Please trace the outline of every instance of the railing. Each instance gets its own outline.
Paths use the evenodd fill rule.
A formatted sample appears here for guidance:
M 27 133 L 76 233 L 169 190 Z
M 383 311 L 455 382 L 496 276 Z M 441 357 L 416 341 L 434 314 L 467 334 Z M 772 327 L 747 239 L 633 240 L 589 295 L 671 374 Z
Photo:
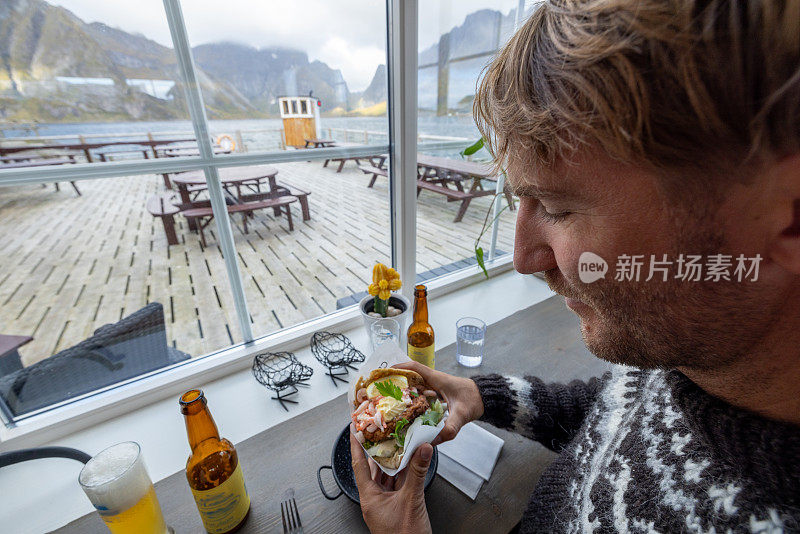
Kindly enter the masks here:
M 86 143 L 93 140 L 104 139 L 122 140 L 155 139 L 170 137 L 193 137 L 194 133 L 190 130 L 174 130 L 153 132 L 149 131 L 50 135 L 0 138 L 0 146 L 10 141 L 17 143 L 44 144 L 55 141 L 70 141 L 80 143 Z M 280 150 L 285 149 L 283 129 L 264 129 L 234 130 L 231 135 L 234 139 L 237 153 L 245 153 L 249 151 Z M 327 127 L 322 129 L 328 139 L 332 139 L 342 142 L 354 142 L 366 144 L 374 143 L 378 144 L 387 142 L 389 132 L 383 131 Z M 445 136 L 428 134 L 419 134 L 417 138 L 419 143 L 430 142 L 444 143 L 453 142 L 456 146 L 473 141 L 464 137 Z M 213 135 L 229 134 L 229 131 L 213 131 Z

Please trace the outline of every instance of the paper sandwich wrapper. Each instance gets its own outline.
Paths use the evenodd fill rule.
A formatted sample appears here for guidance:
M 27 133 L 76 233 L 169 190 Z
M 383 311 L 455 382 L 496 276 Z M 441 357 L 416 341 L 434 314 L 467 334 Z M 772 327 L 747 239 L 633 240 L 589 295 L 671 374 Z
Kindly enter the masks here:
M 437 426 L 422 425 L 421 418 L 417 418 L 409 427 L 406 434 L 404 452 L 400 465 L 397 469 L 388 469 L 378 464 L 381 470 L 389 476 L 393 476 L 405 468 L 416 450 L 421 444 L 432 442 L 442 429 L 449 414 L 449 408 L 445 407 L 443 417 Z M 365 361 L 359 370 L 360 376 L 368 376 L 372 370 L 383 367 L 392 367 L 397 364 L 412 361 L 395 343 L 385 343 L 378 346 L 375 350 Z M 347 397 L 349 413 L 352 413 L 354 409 L 353 405 L 355 397 L 355 380 L 349 386 Z M 366 449 L 362 448 L 367 457 Z

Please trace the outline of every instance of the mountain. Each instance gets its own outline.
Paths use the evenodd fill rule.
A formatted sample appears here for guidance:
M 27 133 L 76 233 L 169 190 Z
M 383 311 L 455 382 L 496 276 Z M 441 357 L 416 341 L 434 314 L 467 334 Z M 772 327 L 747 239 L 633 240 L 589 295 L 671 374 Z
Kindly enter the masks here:
M 349 93 L 341 72 L 319 61 L 309 62 L 308 56 L 305 52 L 275 47 L 258 49 L 249 46 L 233 43 L 215 43 L 202 45 L 193 48 L 193 56 L 198 67 L 205 72 L 227 82 L 235 88 L 255 107 L 273 114 L 278 114 L 276 97 L 291 95 L 306 95 L 313 91 L 313 95 L 323 101 L 323 109 L 330 109 L 346 102 Z
M 478 79 L 482 69 L 491 59 L 492 54 L 510 38 L 513 33 L 516 20 L 516 9 L 512 9 L 507 15 L 495 10 L 483 9 L 467 15 L 463 23 L 453 28 L 441 37 L 439 42 L 420 52 L 418 57 L 419 65 L 431 67 L 420 69 L 418 79 L 418 104 L 421 109 L 436 110 L 439 87 L 436 65 L 438 61 L 440 43 L 448 47 L 447 57 L 451 60 L 474 55 L 485 54 L 475 58 L 449 63 L 447 91 L 447 110 L 463 113 L 470 113 Z M 522 16 L 527 16 L 528 10 Z
M 352 107 L 357 108 L 369 107 L 382 102 L 386 102 L 388 97 L 387 84 L 387 74 L 386 65 L 380 64 L 377 68 L 369 85 L 362 93 L 354 93 L 354 97 Z
M 1 0 L 0 5 L 0 122 L 62 122 L 189 119 L 176 57 L 173 50 L 141 35 L 129 33 L 98 22 L 86 23 L 65 8 L 54 6 L 42 0 Z M 209 119 L 278 116 L 276 97 L 286 95 L 305 95 L 311 93 L 322 101 L 322 112 L 333 114 L 384 114 L 387 100 L 387 74 L 385 65 L 378 66 L 370 84 L 364 91 L 351 93 L 341 72 L 320 61 L 310 61 L 306 52 L 279 47 L 257 48 L 230 42 L 197 45 L 192 51 Z M 468 15 L 462 24 L 453 28 L 436 43 L 419 53 L 419 64 L 432 66 L 418 71 L 420 109 L 437 110 L 439 42 L 448 46 L 450 59 L 492 51 L 513 32 L 515 10 L 505 15 L 498 11 L 484 9 Z M 449 63 L 447 112 L 465 112 L 470 108 L 478 75 L 490 56 Z
M 506 16 L 499 11 L 484 9 L 467 15 L 464 22 L 440 37 L 440 43 L 445 43 L 449 50 L 447 57 L 451 59 L 489 52 L 490 54 L 464 61 L 450 62 L 448 68 L 447 102 L 448 112 L 471 113 L 476 83 L 482 68 L 491 58 L 491 53 L 508 40 L 513 32 L 517 12 L 513 8 Z M 419 107 L 423 110 L 436 110 L 439 86 L 437 69 L 439 48 L 439 42 L 421 51 L 418 56 L 418 64 L 422 67 L 418 73 L 418 97 Z M 350 102 L 352 108 L 369 107 L 387 100 L 387 85 L 386 66 L 380 64 L 368 88 L 361 93 L 352 93 Z
M 175 51 L 146 38 L 97 22 L 86 23 L 67 10 L 40 0 L 3 0 L 0 4 L 0 121 L 54 122 L 189 119 Z M 275 96 L 313 93 L 323 100 L 323 109 L 345 104 L 350 93 L 340 72 L 319 61 L 310 62 L 304 52 L 279 48 L 261 49 L 230 43 L 217 43 L 195 47 L 193 51 L 198 77 L 209 118 L 255 118 L 278 114 Z

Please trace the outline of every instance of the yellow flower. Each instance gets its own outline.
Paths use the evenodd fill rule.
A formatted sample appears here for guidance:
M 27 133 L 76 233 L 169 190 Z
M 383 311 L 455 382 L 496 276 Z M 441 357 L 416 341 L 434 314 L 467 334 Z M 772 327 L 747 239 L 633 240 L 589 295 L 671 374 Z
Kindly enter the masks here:
M 382 279 L 386 278 L 386 267 L 380 263 L 376 263 L 373 269 L 373 283 L 377 284 Z
M 392 291 L 398 291 L 402 286 L 399 275 L 395 269 L 387 267 L 381 263 L 376 263 L 373 269 L 372 277 L 374 282 L 368 286 L 369 295 L 376 296 L 383 300 L 388 300 Z

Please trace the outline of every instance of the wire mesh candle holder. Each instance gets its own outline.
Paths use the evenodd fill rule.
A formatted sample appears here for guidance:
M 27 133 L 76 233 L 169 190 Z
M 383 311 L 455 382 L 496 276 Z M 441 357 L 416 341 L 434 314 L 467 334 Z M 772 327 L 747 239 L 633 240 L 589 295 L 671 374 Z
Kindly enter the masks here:
M 257 381 L 269 389 L 273 390 L 276 395 L 270 398 L 278 401 L 286 411 L 289 411 L 285 403 L 298 404 L 297 400 L 286 398 L 298 392 L 297 386 L 309 387 L 306 382 L 313 374 L 312 368 L 299 362 L 292 352 L 264 352 L 256 355 L 253 362 L 252 371 Z
M 348 368 L 358 370 L 353 364 L 365 362 L 365 355 L 354 347 L 351 341 L 344 334 L 327 332 L 315 332 L 311 340 L 311 352 L 320 363 L 329 370 L 325 373 L 331 377 L 333 384 L 338 387 L 337 380 L 347 384 L 347 379 L 341 377 L 348 375 Z

